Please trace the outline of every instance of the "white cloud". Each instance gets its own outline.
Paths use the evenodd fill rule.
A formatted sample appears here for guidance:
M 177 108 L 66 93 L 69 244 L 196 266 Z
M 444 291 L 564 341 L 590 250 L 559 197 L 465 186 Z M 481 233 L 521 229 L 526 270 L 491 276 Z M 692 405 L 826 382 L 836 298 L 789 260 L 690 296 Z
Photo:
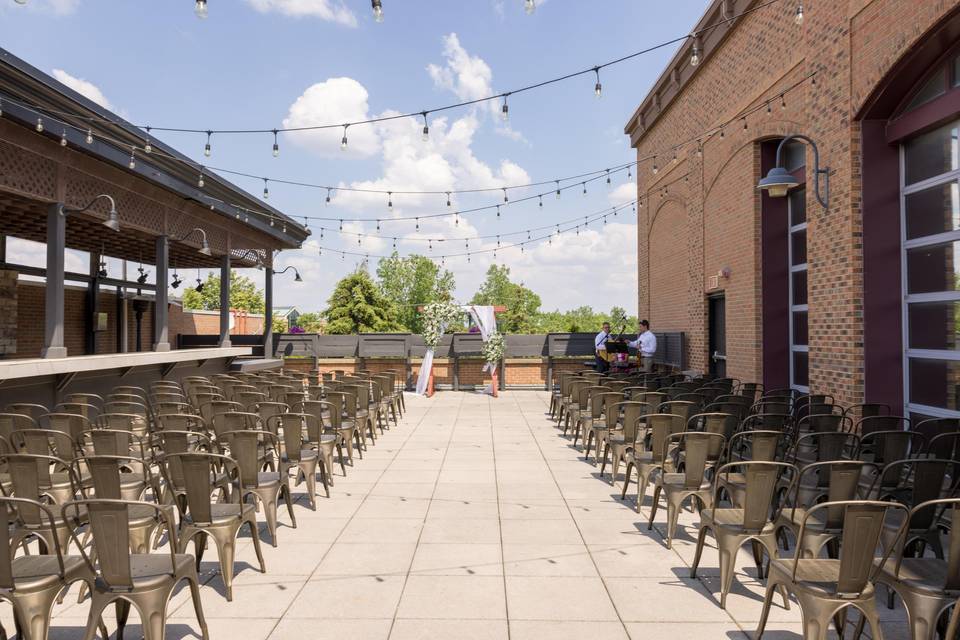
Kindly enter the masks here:
M 637 185 L 632 181 L 623 183 L 609 191 L 608 196 L 608 200 L 612 206 L 619 206 L 637 199 Z
M 492 84 L 492 71 L 488 64 L 480 57 L 470 55 L 461 44 L 456 33 L 451 33 L 443 38 L 445 62 L 443 66 L 431 63 L 426 68 L 436 86 L 450 91 L 462 100 L 467 101 L 487 97 L 493 93 Z
M 9 2 L 0 2 L 0 13 L 6 10 L 15 11 L 30 11 L 43 14 L 61 17 L 70 15 L 75 13 L 80 4 L 80 0 L 29 0 L 26 4 L 22 5 Z
M 283 121 L 284 128 L 304 127 L 341 122 L 354 122 L 369 119 L 368 108 L 368 93 L 362 84 L 351 78 L 340 77 L 313 84 L 290 106 L 287 117 Z M 332 156 L 339 154 L 358 156 L 370 156 L 379 152 L 380 142 L 374 125 L 358 125 L 347 129 L 348 145 L 346 151 L 339 149 L 344 132 L 342 128 L 336 128 L 296 132 L 288 134 L 294 142 L 321 155 Z
M 338 0 L 246 0 L 254 9 L 262 13 L 276 12 L 288 17 L 300 18 L 305 17 L 312 17 L 350 27 L 357 27 L 357 18 L 353 12 Z
M 84 79 L 76 77 L 61 69 L 52 69 L 52 75 L 56 79 L 70 88 L 106 109 L 113 109 L 112 105 L 98 86 Z

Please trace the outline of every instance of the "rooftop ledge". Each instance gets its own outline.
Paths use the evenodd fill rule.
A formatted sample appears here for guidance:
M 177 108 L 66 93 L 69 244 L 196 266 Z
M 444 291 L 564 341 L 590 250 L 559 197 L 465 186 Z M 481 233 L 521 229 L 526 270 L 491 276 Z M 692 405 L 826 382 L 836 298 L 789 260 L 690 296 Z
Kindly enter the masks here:
M 252 347 L 229 347 L 227 348 L 206 348 L 173 350 L 164 352 L 145 352 L 123 353 L 78 356 L 55 359 L 34 358 L 24 359 L 0 360 L 0 380 L 5 380 L 54 375 L 68 375 L 82 372 L 132 368 L 144 366 L 226 358 L 230 359 L 251 355 Z

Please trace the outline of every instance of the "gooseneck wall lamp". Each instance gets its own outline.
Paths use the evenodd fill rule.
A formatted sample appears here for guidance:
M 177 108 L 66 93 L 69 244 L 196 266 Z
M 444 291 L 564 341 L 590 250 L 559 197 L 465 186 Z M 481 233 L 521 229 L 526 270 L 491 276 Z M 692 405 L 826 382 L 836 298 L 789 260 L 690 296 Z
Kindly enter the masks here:
M 201 227 L 196 227 L 179 239 L 177 241 L 181 242 L 186 240 L 199 231 L 201 238 L 201 248 L 197 250 L 200 254 L 209 257 L 213 255 L 208 243 L 205 231 Z
M 279 275 L 285 273 L 292 268 L 295 274 L 294 282 L 302 282 L 302 279 L 297 269 L 292 265 L 290 265 L 280 271 L 276 271 L 274 275 Z
M 816 199 L 826 211 L 829 207 L 829 167 L 821 168 L 818 148 L 815 142 L 807 136 L 799 134 L 795 134 L 785 137 L 779 144 L 776 151 L 775 165 L 766 176 L 759 181 L 758 188 L 766 191 L 772 197 L 785 197 L 789 191 L 798 186 L 799 182 L 792 174 L 787 171 L 782 162 L 782 152 L 786 144 L 793 140 L 800 140 L 806 143 L 812 148 L 814 157 L 814 188 Z M 823 193 L 821 193 L 821 175 L 823 179 Z
M 60 214 L 64 216 L 73 213 L 80 213 L 88 210 L 101 199 L 105 199 L 109 202 L 110 206 L 107 219 L 102 222 L 102 224 L 113 231 L 118 232 L 120 228 L 119 220 L 115 202 L 112 196 L 105 194 L 100 194 L 95 197 L 85 206 L 81 208 L 73 208 L 61 205 L 59 209 Z

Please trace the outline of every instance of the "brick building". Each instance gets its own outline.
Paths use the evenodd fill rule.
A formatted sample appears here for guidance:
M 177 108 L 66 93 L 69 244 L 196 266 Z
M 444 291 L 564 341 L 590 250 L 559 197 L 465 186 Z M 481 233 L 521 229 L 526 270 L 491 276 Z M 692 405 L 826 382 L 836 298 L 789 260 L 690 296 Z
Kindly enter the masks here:
M 840 403 L 883 402 L 916 415 L 960 416 L 958 325 L 960 279 L 953 255 L 960 247 L 958 132 L 960 125 L 960 9 L 959 0 L 851 0 L 847 2 L 758 2 L 751 0 L 715 0 L 625 127 L 638 158 L 639 309 L 657 331 L 686 331 L 689 367 L 776 387 L 832 393 Z M 778 142 L 793 134 L 807 135 L 818 147 L 821 167 L 829 167 L 829 203 L 825 209 L 815 196 L 813 148 L 801 141 L 786 143 L 781 163 L 800 184 L 785 197 L 773 197 L 756 186 L 774 165 Z

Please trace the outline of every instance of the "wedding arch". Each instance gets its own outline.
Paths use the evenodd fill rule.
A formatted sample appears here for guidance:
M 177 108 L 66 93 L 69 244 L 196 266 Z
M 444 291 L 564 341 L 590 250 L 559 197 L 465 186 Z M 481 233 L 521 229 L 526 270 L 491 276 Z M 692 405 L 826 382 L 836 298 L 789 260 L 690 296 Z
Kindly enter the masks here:
M 485 390 L 496 397 L 498 363 L 503 359 L 505 339 L 497 330 L 496 312 L 503 309 L 492 306 L 474 305 L 460 305 L 451 301 L 437 301 L 424 306 L 422 310 L 424 317 L 424 328 L 422 336 L 426 346 L 426 350 L 417 379 L 416 394 L 425 395 L 433 387 L 429 383 L 432 377 L 434 353 L 442 338 L 447 327 L 458 320 L 463 314 L 468 313 L 480 332 L 483 343 L 482 354 L 486 362 L 483 368 L 483 372 L 489 372 L 495 381 Z

